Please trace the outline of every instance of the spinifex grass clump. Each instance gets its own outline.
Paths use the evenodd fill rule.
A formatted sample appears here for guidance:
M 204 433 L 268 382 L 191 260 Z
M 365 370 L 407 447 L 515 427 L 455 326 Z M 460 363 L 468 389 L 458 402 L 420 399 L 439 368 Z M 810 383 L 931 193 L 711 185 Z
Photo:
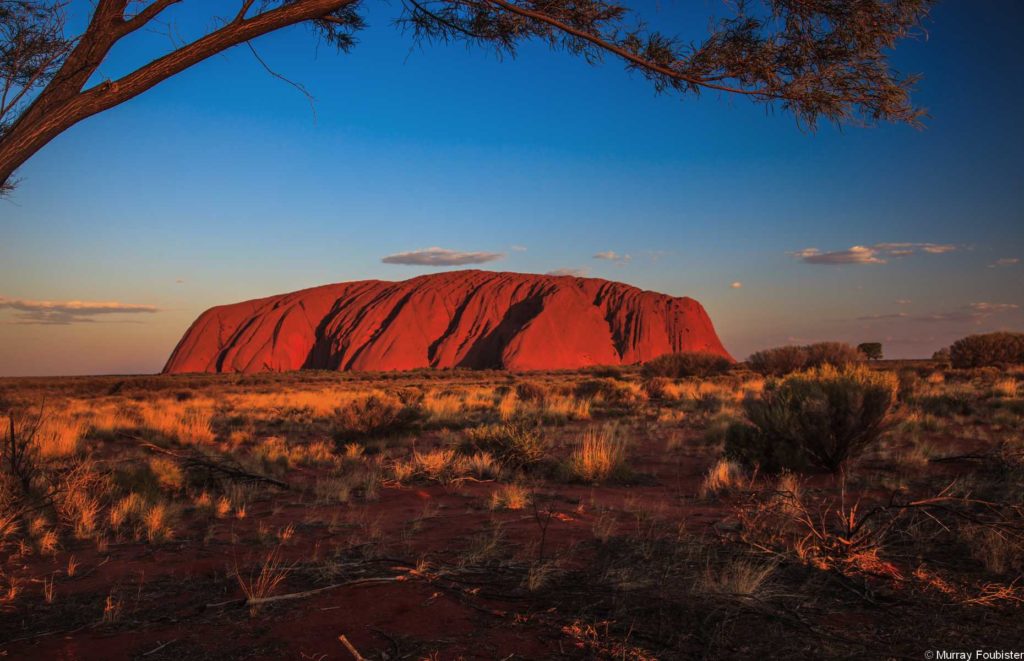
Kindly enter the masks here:
M 544 460 L 548 453 L 548 445 L 537 426 L 519 423 L 497 425 L 487 425 L 465 430 L 464 453 L 468 455 L 477 452 L 485 452 L 496 458 L 501 465 L 513 470 L 534 466 Z
M 628 477 L 629 471 L 626 461 L 626 450 L 624 441 L 617 435 L 615 427 L 607 426 L 600 429 L 588 429 L 577 443 L 569 459 L 568 468 L 573 478 L 586 482 L 601 482 Z
M 763 470 L 774 471 L 782 469 L 805 470 L 812 467 L 836 473 L 842 471 L 847 463 L 877 441 L 884 429 L 887 415 L 895 400 L 898 387 L 896 376 L 885 372 L 875 372 L 861 366 L 841 368 L 825 367 L 794 374 L 769 383 L 758 398 L 749 398 L 743 404 L 748 423 L 737 423 L 730 427 L 726 439 L 726 455 L 752 465 L 759 465 Z

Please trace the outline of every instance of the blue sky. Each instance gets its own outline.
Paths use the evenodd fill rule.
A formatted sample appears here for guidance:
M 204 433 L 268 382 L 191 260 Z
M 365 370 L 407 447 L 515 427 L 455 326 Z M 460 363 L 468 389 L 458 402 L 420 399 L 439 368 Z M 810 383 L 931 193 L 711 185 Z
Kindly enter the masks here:
M 264 60 L 315 95 L 315 117 L 305 97 L 263 70 L 246 48 L 212 59 L 117 108 L 85 121 L 52 142 L 19 172 L 21 183 L 10 200 L 0 202 L 0 375 L 157 371 L 193 318 L 209 306 L 341 280 L 404 279 L 439 268 L 381 263 L 385 255 L 431 247 L 505 254 L 479 268 L 531 272 L 569 268 L 675 295 L 692 295 L 706 306 L 727 348 L 740 358 L 759 348 L 808 340 L 884 341 L 889 357 L 923 357 L 967 332 L 1024 326 L 1024 138 L 1019 118 L 1024 97 L 1024 47 L 1017 33 L 1024 7 L 1014 0 L 948 1 L 935 8 L 926 39 L 903 43 L 894 60 L 898 69 L 925 76 L 914 99 L 931 114 L 924 131 L 901 126 L 801 131 L 788 114 L 713 93 L 698 98 L 661 95 L 612 60 L 596 66 L 529 44 L 513 60 L 459 45 L 418 47 L 391 25 L 400 4 L 367 5 L 368 28 L 351 54 L 336 54 L 300 26 L 254 42 Z M 49 324 L 2 301 L 109 301 L 153 307 L 156 312 L 69 316 Z M 643 2 L 640 10 L 669 31 L 697 38 L 715 2 L 697 0 L 670 6 Z M 166 49 L 166 36 L 145 33 L 117 50 L 100 74 L 113 78 Z M 175 15 L 184 33 L 202 26 L 195 2 L 185 2 Z M 847 264 L 841 253 L 855 246 L 869 247 Z M 607 250 L 630 259 L 596 259 Z M 833 255 L 793 254 L 811 247 Z

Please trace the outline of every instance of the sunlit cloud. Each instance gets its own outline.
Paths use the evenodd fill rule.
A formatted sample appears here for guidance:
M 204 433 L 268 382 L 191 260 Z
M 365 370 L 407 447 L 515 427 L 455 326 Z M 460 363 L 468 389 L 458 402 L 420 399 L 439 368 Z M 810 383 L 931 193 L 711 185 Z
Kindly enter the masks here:
M 988 265 L 988 268 L 993 268 L 1006 267 L 1016 265 L 1020 263 L 1020 258 L 1001 258 Z
M 511 245 L 508 249 L 514 252 L 524 252 L 528 251 L 526 246 L 515 244 L 517 245 Z
M 887 262 L 877 256 L 878 251 L 873 248 L 864 246 L 853 246 L 847 250 L 823 252 L 816 248 L 807 248 L 790 254 L 804 262 L 812 264 L 882 264 Z
M 585 268 L 560 268 L 547 272 L 546 275 L 555 276 L 562 276 L 585 277 L 588 275 L 589 271 Z
M 730 288 L 735 289 L 740 289 L 743 287 L 743 283 L 739 281 L 735 281 L 730 284 Z
M 890 242 L 865 246 L 855 245 L 846 250 L 824 251 L 812 247 L 788 253 L 793 257 L 810 264 L 886 264 L 888 259 L 907 257 L 920 252 L 931 254 L 947 254 L 958 250 L 962 247 L 954 244 Z
M 504 257 L 504 253 L 486 252 L 466 252 L 438 247 L 430 247 L 422 249 L 389 255 L 382 258 L 382 263 L 409 265 L 442 266 L 480 264 L 498 260 Z
M 611 250 L 599 252 L 593 255 L 593 258 L 596 259 L 614 262 L 620 264 L 624 264 L 629 262 L 633 259 L 630 254 L 620 254 Z
M 13 324 L 66 325 L 76 323 L 89 323 L 97 321 L 96 317 L 111 315 L 149 313 L 156 313 L 160 309 L 151 305 L 129 304 L 113 301 L 104 302 L 71 300 L 67 301 L 57 301 L 0 298 L 0 310 L 7 309 L 15 311 Z

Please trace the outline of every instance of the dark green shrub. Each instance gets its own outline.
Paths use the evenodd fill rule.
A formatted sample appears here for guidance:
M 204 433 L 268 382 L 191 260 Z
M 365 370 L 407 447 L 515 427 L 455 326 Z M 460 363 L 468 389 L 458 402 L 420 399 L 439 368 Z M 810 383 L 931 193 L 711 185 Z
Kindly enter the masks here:
M 590 379 L 579 383 L 574 390 L 574 395 L 579 398 L 599 399 L 610 405 L 629 407 L 642 403 L 646 397 L 643 390 L 627 382 L 622 382 L 609 378 L 601 378 L 599 379 Z
M 954 368 L 962 369 L 989 366 L 1001 367 L 1016 364 L 1024 364 L 1024 333 L 1004 332 L 996 332 L 984 334 L 971 335 L 954 342 L 950 349 L 950 360 Z
M 335 410 L 332 422 L 332 434 L 337 441 L 345 441 L 393 435 L 407 431 L 420 419 L 420 411 L 416 408 L 405 404 L 397 398 L 388 398 L 372 396 L 365 399 L 355 400 Z
M 643 365 L 642 374 L 646 377 L 662 376 L 671 378 L 694 377 L 704 378 L 715 374 L 720 374 L 730 369 L 731 363 L 728 359 L 716 354 L 705 352 L 677 352 L 663 355 L 653 359 Z
M 932 360 L 941 363 L 945 365 L 949 365 L 951 361 L 950 353 L 950 349 L 947 347 L 939 350 L 933 353 Z
M 726 455 L 768 471 L 784 469 L 801 470 L 811 466 L 835 473 L 841 471 L 849 460 L 857 457 L 880 438 L 887 415 L 896 398 L 897 380 L 893 373 L 872 371 L 862 367 L 837 368 L 827 365 L 821 368 L 793 374 L 779 381 L 770 382 L 758 398 L 748 398 L 743 404 L 748 423 L 735 424 L 726 435 Z
M 836 367 L 843 367 L 863 360 L 863 355 L 855 348 L 848 344 L 839 342 L 820 342 L 801 346 L 786 346 L 755 352 L 747 361 L 751 369 L 767 376 L 782 376 L 795 371 L 829 365 Z
M 863 360 L 862 354 L 855 348 L 848 344 L 840 342 L 820 342 L 805 346 L 808 356 L 806 367 L 811 368 L 816 368 L 828 365 L 835 367 L 842 367 L 857 363 Z
M 804 368 L 807 363 L 808 357 L 806 347 L 791 345 L 768 349 L 756 352 L 749 357 L 748 362 L 750 369 L 766 376 L 781 376 Z

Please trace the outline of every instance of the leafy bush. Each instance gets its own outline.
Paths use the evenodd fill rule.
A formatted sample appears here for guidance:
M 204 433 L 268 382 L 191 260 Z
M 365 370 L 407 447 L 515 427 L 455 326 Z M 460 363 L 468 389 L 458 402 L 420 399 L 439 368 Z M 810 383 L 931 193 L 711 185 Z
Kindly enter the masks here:
M 808 345 L 804 348 L 808 354 L 807 368 L 817 368 L 827 365 L 835 367 L 842 367 L 863 361 L 863 355 L 855 348 L 848 344 L 840 342 L 820 342 Z
M 808 360 L 808 356 L 805 347 L 792 345 L 768 349 L 756 352 L 749 357 L 748 362 L 750 369 L 766 376 L 781 376 L 804 368 Z
M 661 355 L 644 364 L 642 372 L 645 377 L 653 377 L 658 376 L 674 378 L 689 377 L 698 377 L 702 378 L 727 371 L 731 366 L 731 361 L 719 355 L 706 352 L 679 352 Z
M 421 416 L 416 408 L 407 405 L 397 398 L 388 398 L 372 396 L 365 399 L 356 400 L 336 409 L 332 423 L 333 436 L 338 442 L 393 435 L 409 430 Z
M 574 390 L 574 395 L 578 398 L 600 399 L 606 403 L 612 405 L 629 407 L 643 402 L 647 396 L 644 390 L 632 383 L 619 381 L 609 378 L 587 379 L 579 383 Z
M 941 363 L 948 365 L 951 359 L 950 353 L 950 349 L 947 347 L 940 349 L 933 353 L 932 360 Z
M 837 342 L 821 342 L 800 346 L 793 345 L 779 347 L 756 352 L 749 357 L 748 364 L 752 370 L 767 376 L 781 376 L 800 370 L 820 367 L 826 365 L 841 367 L 861 361 L 864 357 L 857 349 L 845 343 Z
M 957 341 L 950 347 L 950 358 L 953 367 L 961 369 L 988 366 L 1000 367 L 1013 364 L 1024 364 L 1024 333 L 1004 332 L 997 332 L 967 336 Z
M 782 469 L 803 470 L 813 467 L 836 473 L 843 469 L 848 460 L 856 457 L 878 440 L 883 430 L 887 415 L 896 398 L 897 380 L 892 373 L 872 371 L 862 367 L 838 368 L 827 366 L 793 374 L 779 381 L 770 382 L 759 398 L 749 398 L 743 402 L 748 423 L 733 424 L 726 433 L 726 455 L 773 472 Z

